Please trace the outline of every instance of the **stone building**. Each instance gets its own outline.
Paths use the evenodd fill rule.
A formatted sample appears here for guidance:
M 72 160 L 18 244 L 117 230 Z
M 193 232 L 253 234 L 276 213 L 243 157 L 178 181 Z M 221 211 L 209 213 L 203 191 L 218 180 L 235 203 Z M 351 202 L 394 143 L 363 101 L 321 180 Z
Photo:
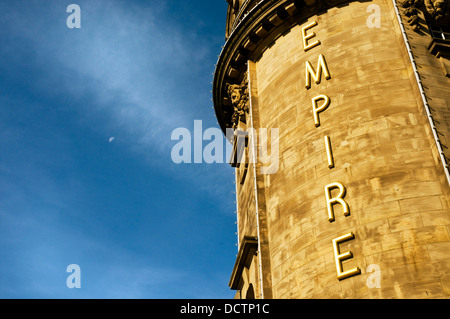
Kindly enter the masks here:
M 351 1 L 333 0 L 227 0 L 229 4 L 226 26 L 226 41 L 217 63 L 213 85 L 213 101 L 218 122 L 234 147 L 230 163 L 235 168 L 236 180 L 238 252 L 229 284 L 238 298 L 450 298 L 450 178 L 448 162 L 450 153 L 450 0 L 407 0 L 403 2 L 392 0 Z

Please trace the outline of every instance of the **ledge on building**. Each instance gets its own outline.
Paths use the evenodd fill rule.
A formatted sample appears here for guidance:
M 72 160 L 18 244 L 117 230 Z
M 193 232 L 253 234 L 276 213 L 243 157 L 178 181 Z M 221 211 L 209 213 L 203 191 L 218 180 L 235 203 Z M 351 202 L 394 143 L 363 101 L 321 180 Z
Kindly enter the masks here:
M 440 61 L 444 72 L 445 76 L 450 77 L 450 40 L 435 38 L 434 37 L 428 47 L 429 52 L 436 56 Z
M 236 260 L 229 283 L 229 287 L 234 290 L 238 290 L 244 268 L 249 268 L 253 257 L 257 253 L 258 243 L 257 237 L 244 236 L 243 240 L 242 240 Z

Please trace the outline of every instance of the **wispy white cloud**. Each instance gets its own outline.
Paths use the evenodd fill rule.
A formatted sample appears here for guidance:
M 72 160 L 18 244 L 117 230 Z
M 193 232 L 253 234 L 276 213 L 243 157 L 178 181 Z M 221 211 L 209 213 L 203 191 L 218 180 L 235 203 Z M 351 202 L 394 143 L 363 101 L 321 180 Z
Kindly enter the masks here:
M 200 93 L 204 99 L 200 101 L 198 92 L 209 92 L 208 88 L 204 89 L 197 83 L 202 82 L 199 78 L 207 68 L 204 63 L 212 49 L 206 39 L 199 38 L 195 33 L 184 29 L 174 21 L 166 20 L 167 13 L 163 1 L 153 1 L 145 8 L 115 1 L 81 2 L 80 6 L 82 11 L 82 29 L 68 29 L 63 22 L 66 15 L 64 8 L 60 1 L 56 1 L 50 6 L 39 7 L 37 2 L 32 2 L 27 6 L 29 10 L 21 13 L 11 12 L 9 27 L 25 39 L 35 56 L 36 62 L 50 70 L 48 77 L 54 76 L 53 69 L 64 75 L 59 84 L 59 88 L 46 86 L 51 79 L 42 79 L 40 88 L 47 91 L 62 90 L 69 98 L 82 96 L 87 91 L 94 93 L 91 107 L 95 104 L 96 110 L 84 109 L 85 112 L 102 112 L 104 119 L 100 126 L 118 126 L 144 147 L 151 146 L 161 152 L 165 152 L 170 143 L 170 133 L 173 128 L 183 125 L 187 126 L 200 107 L 198 103 L 209 103 L 209 98 Z M 36 12 L 49 11 L 55 18 L 53 27 L 40 21 Z M 30 27 L 29 21 L 33 21 L 33 27 Z

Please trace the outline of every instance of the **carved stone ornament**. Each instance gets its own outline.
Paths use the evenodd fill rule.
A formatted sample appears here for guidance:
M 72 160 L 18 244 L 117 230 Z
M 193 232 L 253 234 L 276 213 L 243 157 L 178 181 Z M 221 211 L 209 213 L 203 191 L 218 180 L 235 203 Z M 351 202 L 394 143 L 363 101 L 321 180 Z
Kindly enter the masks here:
M 245 114 L 249 112 L 249 108 L 248 101 L 249 103 L 248 82 L 246 74 L 243 81 L 240 85 L 238 84 L 227 84 L 227 92 L 232 104 L 233 108 L 234 108 L 234 112 L 232 116 L 232 121 L 234 130 L 238 125 L 239 121 L 246 122 L 246 118 Z
M 408 23 L 414 28 L 412 29 L 416 31 L 420 29 L 418 13 L 419 11 L 423 12 L 426 17 L 432 25 L 441 26 L 445 26 L 450 24 L 450 0 L 406 0 L 402 5 L 402 7 L 407 9 L 403 13 L 409 18 Z

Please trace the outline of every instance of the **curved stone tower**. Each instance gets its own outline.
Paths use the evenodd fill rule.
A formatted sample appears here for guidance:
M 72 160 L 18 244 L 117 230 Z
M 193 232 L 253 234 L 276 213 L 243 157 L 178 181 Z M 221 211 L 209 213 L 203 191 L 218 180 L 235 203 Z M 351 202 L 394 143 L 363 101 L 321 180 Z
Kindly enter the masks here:
M 448 165 L 450 133 L 450 5 L 448 0 L 408 0 L 404 3 L 388 0 L 361 1 L 321 0 L 228 0 L 229 5 L 226 29 L 226 41 L 217 63 L 213 87 L 213 99 L 218 122 L 234 147 L 230 163 L 236 170 L 238 253 L 229 286 L 237 291 L 236 298 L 450 298 L 450 178 Z

